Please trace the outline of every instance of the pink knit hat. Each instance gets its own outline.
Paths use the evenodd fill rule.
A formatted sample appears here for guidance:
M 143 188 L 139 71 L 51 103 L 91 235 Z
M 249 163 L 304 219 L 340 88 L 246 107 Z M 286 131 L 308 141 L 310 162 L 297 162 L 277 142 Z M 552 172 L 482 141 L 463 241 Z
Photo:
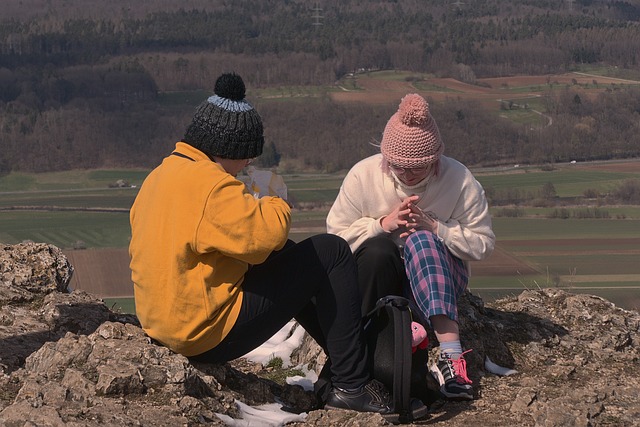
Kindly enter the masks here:
M 408 94 L 401 100 L 398 110 L 389 120 L 385 128 L 380 147 L 383 155 L 392 165 L 408 168 L 422 167 L 436 162 L 445 149 L 436 123 L 430 114 L 428 102 L 421 96 L 417 94 Z

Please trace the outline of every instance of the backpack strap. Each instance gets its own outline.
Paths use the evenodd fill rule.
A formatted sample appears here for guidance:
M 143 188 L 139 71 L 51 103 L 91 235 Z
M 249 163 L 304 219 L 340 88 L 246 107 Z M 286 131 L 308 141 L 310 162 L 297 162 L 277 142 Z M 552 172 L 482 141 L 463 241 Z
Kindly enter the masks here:
M 394 333 L 397 337 L 394 357 L 395 361 L 393 387 L 393 393 L 396 407 L 396 411 L 399 415 L 399 422 L 406 423 L 412 420 L 411 406 L 410 402 L 412 358 L 411 344 L 412 340 L 411 331 L 411 315 L 406 300 L 399 305 L 393 305 L 396 312 L 394 316 Z
M 389 389 L 393 398 L 394 410 L 398 414 L 400 423 L 407 423 L 412 421 L 411 401 L 411 376 L 412 360 L 411 312 L 409 308 L 409 300 L 403 297 L 390 295 L 380 298 L 371 312 L 367 314 L 369 334 L 370 339 L 373 339 L 375 352 L 374 359 L 374 374 L 381 375 L 380 379 Z M 381 359 L 376 358 L 380 354 Z

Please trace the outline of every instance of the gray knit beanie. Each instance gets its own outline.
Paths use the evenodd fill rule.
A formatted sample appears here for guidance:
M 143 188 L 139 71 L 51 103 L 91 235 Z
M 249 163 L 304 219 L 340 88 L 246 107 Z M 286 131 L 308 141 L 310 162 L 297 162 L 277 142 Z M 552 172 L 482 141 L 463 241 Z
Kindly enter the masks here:
M 262 119 L 257 112 L 245 99 L 245 86 L 241 77 L 234 73 L 225 73 L 220 76 L 215 83 L 214 94 L 198 106 L 191 123 L 187 129 L 183 141 L 205 153 L 210 157 L 216 156 L 229 159 L 249 159 L 257 157 L 262 153 L 264 144 Z

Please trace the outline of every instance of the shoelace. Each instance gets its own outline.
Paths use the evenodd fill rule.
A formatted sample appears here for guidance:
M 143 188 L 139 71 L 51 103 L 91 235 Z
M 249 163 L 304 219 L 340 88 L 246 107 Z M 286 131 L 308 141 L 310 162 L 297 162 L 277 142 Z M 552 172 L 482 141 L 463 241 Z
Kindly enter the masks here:
M 468 378 L 467 374 L 466 365 L 466 361 L 463 356 L 467 353 L 472 351 L 471 349 L 464 352 L 460 355 L 458 359 L 449 359 L 452 363 L 456 378 L 456 382 L 459 384 L 472 384 L 472 381 Z
M 464 352 L 456 359 L 452 359 L 447 353 L 443 353 L 449 362 L 449 364 L 453 369 L 454 376 L 458 384 L 473 384 L 473 380 L 472 382 L 467 375 L 467 362 L 463 356 L 471 351 L 473 351 L 470 349 Z

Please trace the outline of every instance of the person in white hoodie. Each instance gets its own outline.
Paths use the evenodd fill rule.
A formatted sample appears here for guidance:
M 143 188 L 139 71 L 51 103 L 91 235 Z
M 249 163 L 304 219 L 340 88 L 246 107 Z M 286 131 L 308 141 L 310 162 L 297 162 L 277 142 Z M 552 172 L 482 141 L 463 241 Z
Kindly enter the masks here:
M 327 217 L 327 231 L 342 237 L 348 242 L 357 259 L 363 316 L 373 309 L 377 300 L 385 295 L 405 295 L 414 301 L 424 322 L 432 327 L 440 345 L 439 359 L 429 368 L 440 384 L 440 392 L 447 398 L 459 400 L 473 400 L 473 383 L 468 377 L 464 354 L 471 350 L 463 351 L 458 324 L 457 300 L 467 287 L 469 274 L 469 262 L 487 258 L 494 249 L 495 239 L 487 201 L 482 187 L 467 168 L 459 162 L 443 155 L 444 145 L 436 123 L 430 113 L 428 102 L 419 94 L 408 94 L 401 100 L 398 110 L 389 120 L 384 130 L 380 146 L 381 153 L 361 160 L 349 171 L 342 184 L 338 195 Z

